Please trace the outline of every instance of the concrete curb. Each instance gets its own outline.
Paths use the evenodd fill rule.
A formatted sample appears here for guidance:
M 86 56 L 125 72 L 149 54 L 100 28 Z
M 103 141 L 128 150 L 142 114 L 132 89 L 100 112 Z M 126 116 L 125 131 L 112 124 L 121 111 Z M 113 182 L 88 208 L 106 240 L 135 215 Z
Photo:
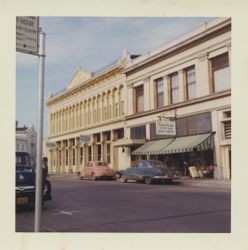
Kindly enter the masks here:
M 231 181 L 229 180 L 225 180 L 207 179 L 201 179 L 197 180 L 191 179 L 185 179 L 187 180 L 181 179 L 183 180 L 178 180 L 179 183 L 184 186 L 199 187 L 217 188 L 227 189 L 231 189 Z
M 228 189 L 226 190 L 231 189 L 231 180 L 213 179 L 191 179 L 186 177 L 182 177 L 181 179 L 174 181 L 176 182 L 180 185 L 184 186 L 197 187 L 202 187 L 215 188 Z M 48 175 L 50 176 L 48 177 L 55 178 L 62 178 L 79 179 L 78 175 L 73 173 L 68 173 L 70 174 L 64 173 L 59 174 L 53 173 Z

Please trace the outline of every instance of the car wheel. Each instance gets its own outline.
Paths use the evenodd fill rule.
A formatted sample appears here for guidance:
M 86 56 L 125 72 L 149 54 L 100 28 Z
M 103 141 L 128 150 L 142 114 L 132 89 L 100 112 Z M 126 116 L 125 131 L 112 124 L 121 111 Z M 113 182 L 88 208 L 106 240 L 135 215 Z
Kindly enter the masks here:
M 149 184 L 148 185 L 152 183 L 152 178 L 148 177 L 145 177 L 144 180 L 145 184 Z
M 81 176 L 79 176 L 79 179 L 81 180 L 85 179 Z
M 126 177 L 122 175 L 120 178 L 120 181 L 123 183 L 127 183 L 127 181 Z

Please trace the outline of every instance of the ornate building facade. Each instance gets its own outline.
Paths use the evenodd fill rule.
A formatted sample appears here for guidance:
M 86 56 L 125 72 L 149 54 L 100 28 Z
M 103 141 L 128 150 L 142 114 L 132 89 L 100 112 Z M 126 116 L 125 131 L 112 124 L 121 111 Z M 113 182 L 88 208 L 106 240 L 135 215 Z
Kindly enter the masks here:
M 34 126 L 32 126 L 29 128 L 25 126 L 21 127 L 18 126 L 18 121 L 16 121 L 16 152 L 25 152 L 29 153 L 32 158 L 35 159 L 36 155 L 37 139 L 37 134 L 34 128 Z
M 79 68 L 74 75 L 66 90 L 54 96 L 49 97 L 46 103 L 49 110 L 49 131 L 48 144 L 49 150 L 49 166 L 51 172 L 76 172 L 90 160 L 106 160 L 114 170 L 124 169 L 130 165 L 132 161 L 142 158 L 147 159 L 156 159 L 167 161 L 168 165 L 177 166 L 182 173 L 187 175 L 187 169 L 182 167 L 186 161 L 188 165 L 196 165 L 203 170 L 207 167 L 212 169 L 214 178 L 231 178 L 231 79 L 230 75 L 231 55 L 231 20 L 227 18 L 218 18 L 200 27 L 180 38 L 160 48 L 138 57 L 131 57 L 125 53 L 117 62 L 95 74 L 86 72 Z M 176 135 L 171 137 L 156 134 L 156 122 L 162 117 L 176 121 Z M 192 140 L 197 140 L 198 144 L 192 144 Z
M 126 95 L 125 78 L 123 71 L 128 56 L 124 53 L 120 59 L 110 66 L 94 74 L 82 70 L 78 68 L 69 84 L 68 88 L 61 93 L 48 99 L 46 103 L 49 109 L 49 136 L 47 144 L 49 148 L 49 159 L 50 171 L 55 172 L 77 172 L 87 162 L 93 160 L 102 160 L 106 161 L 113 167 L 113 146 L 112 142 L 123 137 L 125 132 L 124 125 L 124 119 L 126 110 L 125 101 Z

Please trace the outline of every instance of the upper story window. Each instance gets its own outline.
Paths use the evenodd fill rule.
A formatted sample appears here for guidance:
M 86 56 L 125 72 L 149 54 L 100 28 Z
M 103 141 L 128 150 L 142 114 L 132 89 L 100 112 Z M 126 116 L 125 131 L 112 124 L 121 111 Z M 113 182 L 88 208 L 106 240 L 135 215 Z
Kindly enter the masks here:
M 164 105 L 164 85 L 163 78 L 158 78 L 160 79 L 155 80 L 155 107 L 160 108 L 158 107 L 163 107 Z
M 223 130 L 223 139 L 231 139 L 231 112 L 230 110 L 228 111 L 223 112 L 222 116 Z
M 185 69 L 186 83 L 186 99 L 188 100 L 196 98 L 196 86 L 195 71 L 195 67 L 193 66 Z
M 213 82 L 213 90 L 214 92 L 218 92 L 226 90 L 231 88 L 231 82 L 230 71 L 229 62 L 228 53 L 226 53 L 215 57 L 211 59 L 212 72 Z
M 141 125 L 143 126 L 131 127 L 131 139 L 145 139 L 146 137 L 146 127 L 145 125 Z
M 119 139 L 124 138 L 124 128 L 122 128 L 114 130 L 114 140 L 118 140 Z
M 139 85 L 139 86 L 134 88 L 135 102 L 135 111 L 136 113 L 144 111 L 144 90 L 143 85 Z
M 171 104 L 173 104 L 179 102 L 179 87 L 178 74 L 177 72 L 170 75 L 170 92 Z

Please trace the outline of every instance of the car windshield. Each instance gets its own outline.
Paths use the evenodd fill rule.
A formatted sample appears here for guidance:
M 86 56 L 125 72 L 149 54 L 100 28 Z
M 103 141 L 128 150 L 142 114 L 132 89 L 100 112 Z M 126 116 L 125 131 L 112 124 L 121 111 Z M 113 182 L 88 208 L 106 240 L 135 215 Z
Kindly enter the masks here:
M 16 155 L 16 165 L 21 166 L 19 165 L 24 166 L 29 166 L 29 159 L 27 155 Z
M 98 161 L 97 166 L 101 166 L 104 167 L 108 165 L 104 162 L 99 162 Z
M 165 165 L 160 161 L 148 161 L 148 165 L 147 163 L 148 167 L 165 167 Z

